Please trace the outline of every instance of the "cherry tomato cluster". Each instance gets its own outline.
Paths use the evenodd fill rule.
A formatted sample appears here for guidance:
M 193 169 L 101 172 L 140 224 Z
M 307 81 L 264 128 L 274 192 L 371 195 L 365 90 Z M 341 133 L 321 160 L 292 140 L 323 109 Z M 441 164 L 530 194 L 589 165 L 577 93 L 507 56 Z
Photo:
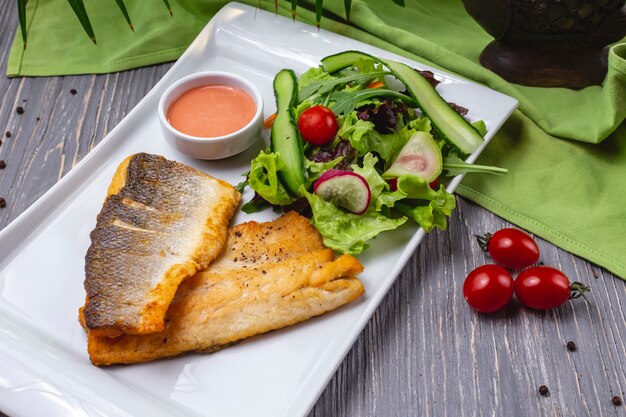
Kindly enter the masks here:
M 470 272 L 465 280 L 463 290 L 465 298 L 469 305 L 479 312 L 490 313 L 498 310 L 508 304 L 514 293 L 522 304 L 528 307 L 541 310 L 552 309 L 564 304 L 567 300 L 583 296 L 590 288 L 579 282 L 571 283 L 566 275 L 557 269 L 545 266 L 531 266 L 539 260 L 540 255 L 537 243 L 527 234 L 521 230 L 510 228 L 500 230 L 493 234 L 488 233 L 483 236 L 476 236 L 481 248 L 490 255 L 496 264 L 483 265 Z M 511 274 L 508 270 L 522 270 L 514 280 Z

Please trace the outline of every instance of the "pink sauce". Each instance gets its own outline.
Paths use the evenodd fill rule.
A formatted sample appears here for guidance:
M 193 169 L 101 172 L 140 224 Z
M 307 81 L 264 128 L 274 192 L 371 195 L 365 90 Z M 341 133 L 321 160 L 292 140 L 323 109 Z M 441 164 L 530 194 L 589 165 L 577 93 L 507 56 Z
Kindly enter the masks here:
M 226 135 L 234 132 L 246 126 L 253 118 L 256 112 L 256 105 L 253 98 L 247 93 L 239 88 L 223 85 L 207 85 L 190 89 L 177 98 L 168 108 L 166 116 L 170 124 L 180 132 L 193 136 L 207 138 Z

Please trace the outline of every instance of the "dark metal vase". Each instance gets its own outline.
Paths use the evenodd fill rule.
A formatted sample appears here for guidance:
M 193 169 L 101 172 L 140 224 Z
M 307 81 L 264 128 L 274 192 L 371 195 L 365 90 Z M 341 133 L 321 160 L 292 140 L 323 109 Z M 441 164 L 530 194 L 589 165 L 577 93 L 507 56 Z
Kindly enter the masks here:
M 466 10 L 485 30 L 495 38 L 483 51 L 480 57 L 481 64 L 511 82 L 524 85 L 546 87 L 567 87 L 577 89 L 602 83 L 607 71 L 607 45 L 626 37 L 626 0 L 463 0 Z

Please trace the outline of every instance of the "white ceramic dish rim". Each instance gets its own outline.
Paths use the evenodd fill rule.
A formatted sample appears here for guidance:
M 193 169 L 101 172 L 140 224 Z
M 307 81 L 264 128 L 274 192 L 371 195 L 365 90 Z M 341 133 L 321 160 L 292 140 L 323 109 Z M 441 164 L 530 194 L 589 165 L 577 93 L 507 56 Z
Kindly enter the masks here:
M 233 73 L 222 71 L 202 71 L 190 74 L 178 80 L 170 85 L 161 96 L 158 107 L 158 114 L 161 124 L 173 135 L 178 136 L 188 141 L 200 144 L 234 140 L 239 136 L 243 134 L 254 126 L 258 119 L 262 117 L 263 109 L 263 98 L 260 92 L 248 79 Z M 246 92 L 252 96 L 255 102 L 256 108 L 255 113 L 251 120 L 243 127 L 231 133 L 225 135 L 209 137 L 204 137 L 189 135 L 173 127 L 166 117 L 166 103 L 169 101 L 168 107 L 178 98 L 190 89 L 188 88 L 173 97 L 173 92 L 178 88 L 186 84 L 190 84 L 197 80 L 212 78 L 217 77 L 234 80 L 246 87 Z M 228 84 L 220 83 L 224 85 L 233 86 Z
M 106 415 L 140 416 L 150 412 L 155 416 L 181 415 L 181 410 L 190 415 L 202 415 L 158 399 L 146 392 L 112 383 L 106 373 L 90 365 L 55 341 L 40 333 L 37 328 L 12 312 L 10 306 L 2 304 L 4 300 L 0 297 L 0 351 L 3 360 L 0 364 L 0 373 L 5 380 L 18 380 L 26 374 L 57 390 L 67 386 L 48 376 L 50 368 L 60 370 L 78 378 L 76 383 L 86 388 L 84 401 L 96 401 L 99 410 L 109 411 Z M 71 198 L 83 184 L 90 182 L 106 165 L 112 163 L 110 155 L 121 142 L 125 131 L 133 120 L 141 117 L 147 104 L 153 102 L 161 91 L 183 72 L 187 62 L 192 61 L 195 50 L 205 48 L 207 40 L 216 28 L 234 15 L 256 14 L 257 10 L 249 6 L 232 3 L 219 12 L 166 75 L 122 121 L 68 174 L 0 233 L 0 250 L 5 256 L 0 261 L 0 285 L 2 270 L 19 254 L 31 237 L 44 228 L 45 222 L 61 213 L 63 204 Z M 423 230 L 418 230 L 406 244 L 399 259 L 386 277 L 382 278 L 380 288 L 369 296 L 369 301 L 352 328 L 342 335 L 333 352 L 325 351 L 304 380 L 298 382 L 297 398 L 291 402 L 283 416 L 303 416 L 309 411 L 342 360 L 423 237 Z M 35 390 L 18 399 L 7 400 L 0 388 L 0 408 L 12 417 L 50 414 L 52 408 L 61 413 L 72 406 L 71 394 L 63 395 L 64 399 L 46 397 L 46 393 Z M 349 49 L 361 48 L 371 53 L 431 70 L 436 74 L 461 85 L 473 85 L 473 83 L 442 71 L 406 59 L 390 53 L 329 32 L 311 29 L 311 36 L 329 42 L 350 43 Z M 482 87 L 491 98 L 497 97 L 503 110 L 490 126 L 485 144 L 468 159 L 472 163 L 518 104 L 515 100 Z M 88 386 L 96 379 L 102 391 L 92 392 Z M 457 176 L 447 188 L 453 191 L 462 179 Z M 295 22 L 295 30 L 308 31 L 310 27 Z M 13 362 L 24 365 L 21 369 L 3 366 L 4 361 L 8 366 Z M 311 56 L 304 54 L 304 62 L 309 62 Z M 266 15 L 264 19 L 285 19 Z M 317 371 L 317 380 L 312 377 L 313 370 Z M 136 395 L 128 396 L 128 390 Z

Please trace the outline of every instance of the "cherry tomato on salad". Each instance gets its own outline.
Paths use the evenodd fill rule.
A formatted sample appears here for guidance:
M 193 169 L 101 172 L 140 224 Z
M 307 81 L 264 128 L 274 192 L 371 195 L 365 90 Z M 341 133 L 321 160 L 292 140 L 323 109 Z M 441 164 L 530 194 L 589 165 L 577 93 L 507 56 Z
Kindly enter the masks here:
M 298 118 L 298 127 L 303 139 L 314 145 L 323 145 L 333 140 L 338 129 L 338 125 L 336 117 L 332 110 L 327 107 L 320 105 L 307 108 Z
M 492 235 L 488 233 L 483 236 L 476 236 L 481 248 L 488 253 L 496 263 L 504 267 L 512 269 L 522 269 L 531 265 L 537 262 L 540 256 L 538 245 L 529 235 L 520 230 L 512 228 L 505 228 L 498 231 Z
M 591 289 L 578 281 L 571 284 L 567 276 L 562 272 L 555 268 L 544 266 L 538 266 L 524 270 L 519 274 L 514 283 L 515 293 L 522 304 L 535 309 L 544 310 L 555 308 L 560 306 L 566 302 L 569 298 L 577 298 L 581 296 Z
M 494 312 L 502 308 L 511 300 L 514 290 L 514 282 L 509 272 L 500 266 L 492 264 L 488 264 L 479 267 L 470 272 L 465 280 L 463 288 L 464 297 L 470 306 L 479 312 L 488 313 Z

